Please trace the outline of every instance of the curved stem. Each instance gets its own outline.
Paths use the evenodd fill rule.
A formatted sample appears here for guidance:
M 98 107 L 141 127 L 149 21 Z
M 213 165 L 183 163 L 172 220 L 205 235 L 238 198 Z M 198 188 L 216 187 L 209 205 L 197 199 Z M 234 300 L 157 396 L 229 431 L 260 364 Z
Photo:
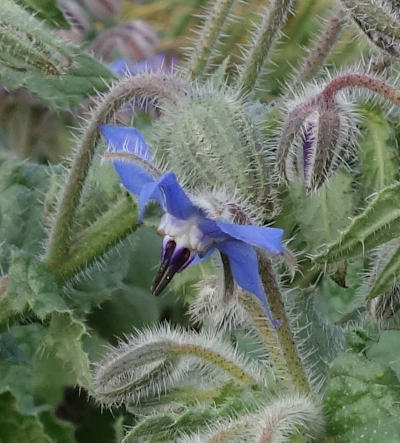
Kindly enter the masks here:
M 51 267 L 60 262 L 68 251 L 68 243 L 71 237 L 75 213 L 80 201 L 81 194 L 94 153 L 99 136 L 99 123 L 110 121 L 121 106 L 128 101 L 137 96 L 163 97 L 174 100 L 179 93 L 179 88 L 175 80 L 162 74 L 145 74 L 125 79 L 115 85 L 99 102 L 83 131 L 82 136 L 79 141 L 67 182 L 57 210 L 55 221 L 50 234 L 45 262 Z
M 400 91 L 380 80 L 370 76 L 361 74 L 347 74 L 336 77 L 327 84 L 321 94 L 326 103 L 327 102 L 332 101 L 337 93 L 343 89 L 351 87 L 363 87 L 386 98 L 398 106 L 400 106 Z

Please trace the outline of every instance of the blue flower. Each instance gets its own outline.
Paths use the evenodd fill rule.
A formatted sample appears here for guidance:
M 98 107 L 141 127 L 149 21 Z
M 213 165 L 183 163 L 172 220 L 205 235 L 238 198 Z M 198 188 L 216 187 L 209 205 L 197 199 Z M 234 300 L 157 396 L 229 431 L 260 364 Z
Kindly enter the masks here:
M 161 173 L 156 167 L 146 143 L 138 130 L 128 127 L 102 125 L 101 130 L 109 145 L 108 156 L 112 161 L 122 183 L 126 189 L 139 198 L 139 209 L 138 224 L 142 221 L 146 205 L 151 200 L 157 201 L 164 212 L 157 232 L 164 237 L 161 256 L 161 264 L 152 288 L 153 294 L 158 295 L 167 285 L 175 274 L 185 269 L 189 264 L 198 262 L 206 258 L 216 249 L 228 258 L 232 274 L 237 284 L 247 291 L 253 294 L 261 301 L 270 320 L 277 328 L 280 323 L 272 318 L 259 274 L 257 255 L 254 248 L 261 248 L 273 254 L 283 254 L 282 240 L 283 230 L 275 228 L 233 224 L 220 219 L 213 219 L 207 216 L 204 210 L 192 202 L 178 182 L 173 172 Z

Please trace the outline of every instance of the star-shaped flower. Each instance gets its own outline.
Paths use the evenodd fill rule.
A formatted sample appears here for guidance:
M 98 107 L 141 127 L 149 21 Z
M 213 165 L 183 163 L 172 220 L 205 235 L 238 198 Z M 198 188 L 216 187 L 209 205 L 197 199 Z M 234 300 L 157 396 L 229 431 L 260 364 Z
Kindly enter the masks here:
M 178 182 L 174 172 L 161 173 L 155 165 L 151 154 L 140 132 L 134 128 L 102 125 L 101 130 L 109 145 L 107 157 L 111 159 L 123 185 L 130 192 L 139 197 L 139 209 L 138 224 L 142 221 L 146 205 L 151 200 L 157 201 L 164 212 L 157 232 L 164 237 L 161 256 L 161 264 L 152 288 L 153 294 L 158 295 L 167 285 L 175 274 L 182 271 L 189 265 L 205 259 L 216 249 L 228 258 L 232 276 L 240 287 L 253 294 L 261 301 L 270 320 L 278 328 L 279 322 L 272 317 L 260 278 L 255 248 L 261 248 L 273 254 L 282 254 L 284 250 L 282 244 L 283 229 L 236 224 L 220 219 L 210 218 L 202 208 L 192 202 Z

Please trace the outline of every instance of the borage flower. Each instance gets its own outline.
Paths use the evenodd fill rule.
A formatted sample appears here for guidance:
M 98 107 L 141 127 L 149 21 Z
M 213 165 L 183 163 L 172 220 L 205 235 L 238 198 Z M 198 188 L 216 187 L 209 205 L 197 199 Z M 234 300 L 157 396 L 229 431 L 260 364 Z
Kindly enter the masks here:
M 206 210 L 192 202 L 178 182 L 174 173 L 170 172 L 162 173 L 155 165 L 149 149 L 139 131 L 134 128 L 102 125 L 101 130 L 109 145 L 109 150 L 105 157 L 111 159 L 122 183 L 128 191 L 139 197 L 139 208 L 138 223 L 142 222 L 146 204 L 151 200 L 157 200 L 164 212 L 157 232 L 164 237 L 161 255 L 161 264 L 156 276 L 152 289 L 154 295 L 160 294 L 176 273 L 183 271 L 188 265 L 197 263 L 208 257 L 216 249 L 228 258 L 231 273 L 237 284 L 245 290 L 255 295 L 262 303 L 269 318 L 274 326 L 278 327 L 280 322 L 272 318 L 258 271 L 258 260 L 255 248 L 262 248 L 273 254 L 283 254 L 282 237 L 283 229 L 234 224 L 221 219 L 214 219 L 207 215 Z

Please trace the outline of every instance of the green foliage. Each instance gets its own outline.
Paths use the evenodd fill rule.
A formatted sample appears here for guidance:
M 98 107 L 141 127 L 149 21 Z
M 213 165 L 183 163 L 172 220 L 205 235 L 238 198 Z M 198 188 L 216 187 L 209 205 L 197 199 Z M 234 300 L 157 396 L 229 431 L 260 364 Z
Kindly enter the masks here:
M 0 21 L 0 47 L 2 54 L 0 58 L 0 81 L 3 87 L 10 89 L 23 88 L 27 89 L 53 108 L 59 110 L 68 110 L 72 107 L 82 102 L 84 98 L 106 88 L 106 81 L 114 80 L 114 75 L 103 65 L 76 47 L 68 46 L 52 33 L 38 20 L 21 7 L 8 0 L 3 0 L 2 15 Z
M 320 263 L 334 263 L 363 253 L 400 235 L 400 209 L 400 184 L 397 183 L 386 187 L 378 193 L 368 206 L 361 214 L 354 218 L 348 228 L 342 232 L 337 241 L 329 245 L 326 251 L 315 257 L 315 260 Z
M 390 443 L 399 441 L 400 435 L 400 409 L 399 405 L 400 395 L 400 388 L 398 380 L 392 370 L 387 365 L 375 360 L 370 360 L 361 355 L 347 353 L 338 357 L 332 364 L 330 378 L 325 395 L 325 411 L 327 415 L 327 429 L 329 435 L 344 443 L 354 443 L 367 441 L 371 443 L 384 441 Z
M 364 196 L 364 198 L 392 184 L 398 175 L 398 168 L 399 164 L 393 130 L 381 109 L 366 109 L 363 113 L 364 120 L 363 125 L 362 136 L 359 141 L 359 152 L 360 168 L 362 173 L 361 180 Z
M 285 204 L 289 206 L 293 216 L 299 229 L 299 234 L 295 241 L 304 239 L 307 245 L 307 250 L 311 252 L 317 251 L 323 244 L 330 243 L 336 239 L 340 231 L 347 226 L 349 222 L 349 218 L 354 210 L 353 203 L 354 198 L 352 194 L 351 183 L 352 179 L 350 175 L 344 171 L 340 171 L 331 181 L 330 183 L 322 187 L 317 193 L 310 196 L 306 196 L 306 192 L 303 182 L 291 183 Z
M 8 276 L 7 292 L 0 300 L 0 324 L 4 324 L 19 315 L 32 313 L 42 320 L 49 314 L 54 311 L 63 311 L 67 310 L 67 306 L 62 298 L 60 297 L 58 287 L 53 276 L 44 264 L 22 252 L 15 251 L 12 255 Z
M 49 326 L 43 337 L 42 344 L 44 352 L 52 353 L 62 360 L 69 370 L 74 375 L 75 383 L 87 388 L 91 387 L 90 386 L 89 361 L 87 353 L 82 349 L 82 340 L 87 333 L 86 329 L 83 323 L 73 317 L 70 312 L 56 312 L 52 314 Z
M 19 4 L 24 7 L 30 12 L 35 14 L 36 18 L 37 18 L 46 22 L 46 24 L 52 27 L 69 28 L 69 23 L 65 18 L 63 13 L 58 6 L 57 0 L 14 0 Z

